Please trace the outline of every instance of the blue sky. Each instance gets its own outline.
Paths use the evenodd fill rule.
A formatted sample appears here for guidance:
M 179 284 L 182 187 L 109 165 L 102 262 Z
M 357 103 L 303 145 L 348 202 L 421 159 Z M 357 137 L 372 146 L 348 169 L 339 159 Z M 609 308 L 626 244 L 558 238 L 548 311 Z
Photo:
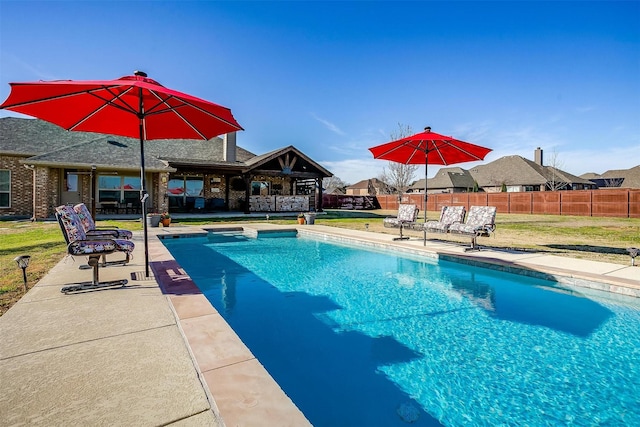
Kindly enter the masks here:
M 572 174 L 630 168 L 640 164 L 640 2 L 524 1 L 383 2 L 185 1 L 45 1 L 0 1 L 0 100 L 9 94 L 9 82 L 60 79 L 112 79 L 141 70 L 164 85 L 229 107 L 245 130 L 238 135 L 238 144 L 257 154 L 293 145 L 348 183 L 378 176 L 387 162 L 373 159 L 367 148 L 389 141 L 401 122 L 418 132 L 428 125 L 436 132 L 494 149 L 484 163 L 515 153 L 532 160 L 535 147 L 543 148 L 547 162 L 554 154 L 558 165 Z M 439 168 L 428 168 L 431 177 Z M 467 169 L 479 163 L 464 163 Z M 0 116 L 13 115 L 0 110 Z

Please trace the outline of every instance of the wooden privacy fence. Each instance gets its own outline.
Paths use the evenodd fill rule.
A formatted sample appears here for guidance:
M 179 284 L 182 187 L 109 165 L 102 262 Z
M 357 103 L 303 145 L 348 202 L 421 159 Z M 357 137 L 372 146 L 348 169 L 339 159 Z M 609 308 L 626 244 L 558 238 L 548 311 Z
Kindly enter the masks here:
M 465 206 L 467 210 L 472 206 L 497 206 L 497 213 L 572 215 L 580 216 L 640 218 L 640 189 L 592 190 L 525 192 L 475 193 L 444 193 L 428 195 L 427 211 L 438 211 L 445 205 L 458 205 Z M 378 195 L 376 197 L 381 209 L 397 210 L 398 206 L 398 195 Z M 424 194 L 411 194 L 407 193 L 402 195 L 401 203 L 414 203 L 424 210 Z

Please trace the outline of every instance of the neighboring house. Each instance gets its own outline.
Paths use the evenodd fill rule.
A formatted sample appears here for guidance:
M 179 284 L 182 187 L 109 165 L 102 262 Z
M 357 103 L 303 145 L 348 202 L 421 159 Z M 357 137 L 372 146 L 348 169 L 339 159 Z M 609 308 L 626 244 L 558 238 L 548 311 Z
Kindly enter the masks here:
M 484 165 L 480 165 L 467 170 L 458 167 L 442 168 L 435 177 L 427 180 L 429 193 L 455 192 L 464 192 L 473 191 L 477 184 L 478 191 L 491 192 L 499 192 L 503 191 L 512 192 L 591 189 L 597 188 L 595 184 L 587 179 L 582 178 L 553 167 L 542 165 L 542 150 L 538 148 L 534 153 L 536 161 L 532 161 L 517 155 L 506 156 Z M 424 192 L 424 179 L 411 186 L 412 192 Z
M 485 165 L 479 165 L 469 170 L 479 187 L 486 192 L 499 192 L 506 188 L 506 192 L 543 191 L 596 189 L 595 185 L 590 181 L 571 174 L 551 166 L 546 166 L 516 155 L 503 157 Z
M 241 211 L 247 213 L 254 211 L 294 211 L 322 209 L 322 179 L 333 175 L 294 147 L 289 146 L 258 156 L 236 145 L 235 132 L 208 141 L 190 140 L 154 140 L 145 142 L 146 189 L 149 194 L 148 211 L 186 212 L 219 209 Z M 40 120 L 8 117 L 0 119 L 0 216 L 30 216 L 35 219 L 50 217 L 57 205 L 83 202 L 88 205 L 94 202 L 97 208 L 119 208 L 139 212 L 141 183 L 140 174 L 140 143 L 138 139 L 83 132 L 68 132 L 59 127 Z
M 428 187 L 427 188 L 429 193 L 452 193 L 469 192 L 473 191 L 475 185 L 474 180 L 469 171 L 458 167 L 452 167 L 448 168 L 441 168 L 433 178 L 427 180 Z M 420 179 L 410 186 L 407 192 L 420 192 L 424 193 L 425 183 L 425 179 Z
M 620 170 L 609 170 L 602 174 L 590 173 L 581 175 L 582 178 L 590 180 L 600 188 L 640 188 L 640 165 L 628 169 Z
M 360 181 L 350 186 L 346 187 L 346 195 L 363 195 L 374 196 L 378 194 L 390 194 L 389 185 L 381 181 L 376 178 L 371 178 Z
M 340 188 L 335 187 L 331 189 L 325 189 L 323 192 L 323 194 L 336 195 L 344 195 L 345 193 L 345 191 L 344 190 Z

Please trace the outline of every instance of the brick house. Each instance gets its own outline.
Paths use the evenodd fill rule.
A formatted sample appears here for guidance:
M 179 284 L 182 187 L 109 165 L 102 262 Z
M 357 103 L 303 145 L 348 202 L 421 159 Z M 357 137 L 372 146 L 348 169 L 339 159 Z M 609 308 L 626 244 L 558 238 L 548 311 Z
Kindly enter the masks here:
M 534 161 L 530 160 L 518 155 L 505 156 L 486 164 L 476 166 L 468 170 L 458 167 L 441 168 L 435 176 L 427 181 L 429 193 L 448 193 L 471 192 L 475 189 L 484 192 L 490 193 L 506 191 L 511 192 L 595 189 L 596 185 L 591 181 L 571 174 L 554 167 L 543 165 L 543 151 L 538 147 L 534 152 Z M 407 192 L 424 192 L 425 180 L 421 179 L 412 185 Z
M 346 187 L 346 195 L 361 195 L 374 196 L 378 194 L 389 194 L 391 191 L 390 186 L 382 181 L 376 178 L 362 180 L 350 186 Z
M 85 132 L 69 132 L 42 120 L 6 117 L 0 119 L 0 216 L 42 218 L 49 218 L 57 205 L 82 202 L 95 208 L 97 212 L 140 213 L 140 142 L 136 139 Z M 232 133 L 206 141 L 190 140 L 153 140 L 145 143 L 146 188 L 149 194 L 147 211 L 202 212 L 218 210 L 253 212 L 322 210 L 322 179 L 333 175 L 292 145 L 261 155 L 256 155 L 236 145 L 236 134 Z

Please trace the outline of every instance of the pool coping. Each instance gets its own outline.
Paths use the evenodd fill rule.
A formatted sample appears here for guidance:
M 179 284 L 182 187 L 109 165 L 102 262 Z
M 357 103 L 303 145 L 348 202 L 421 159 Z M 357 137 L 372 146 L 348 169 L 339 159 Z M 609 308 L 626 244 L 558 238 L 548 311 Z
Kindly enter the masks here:
M 490 250 L 468 253 L 462 245 L 433 242 L 423 246 L 422 239 L 394 241 L 392 235 L 316 225 L 286 226 L 263 223 L 248 223 L 238 226 L 174 227 L 160 230 L 150 242 L 153 252 L 152 266 L 159 285 L 167 294 L 180 329 L 217 416 L 227 425 L 311 425 L 301 412 L 216 310 L 206 299 L 162 243 L 160 239 L 204 235 L 209 232 L 244 232 L 251 235 L 276 231 L 297 230 L 299 235 L 339 242 L 353 242 L 379 249 L 391 249 L 410 254 L 451 261 L 556 281 L 560 288 L 564 285 L 578 287 L 586 293 L 595 292 L 601 296 L 605 293 L 615 300 L 617 294 L 640 297 L 640 281 L 614 275 L 629 270 L 622 265 L 590 262 L 580 263 L 581 267 L 592 265 L 597 266 L 588 271 L 578 271 L 566 268 L 567 257 L 542 258 L 526 253 L 501 252 Z M 180 273 L 166 276 L 159 266 L 167 262 Z

